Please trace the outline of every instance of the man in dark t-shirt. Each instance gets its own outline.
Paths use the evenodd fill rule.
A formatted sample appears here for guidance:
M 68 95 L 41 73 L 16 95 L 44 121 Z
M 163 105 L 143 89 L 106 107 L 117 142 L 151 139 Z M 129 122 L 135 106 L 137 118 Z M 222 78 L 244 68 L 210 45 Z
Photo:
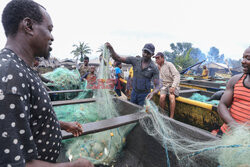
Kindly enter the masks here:
M 76 122 L 72 123 L 58 121 L 52 107 L 50 99 L 46 90 L 41 80 L 35 71 L 32 70 L 36 57 L 43 57 L 48 60 L 52 48 L 50 46 L 54 39 L 51 33 L 53 26 L 51 19 L 45 8 L 31 0 L 11 0 L 4 9 L 2 16 L 2 21 L 7 39 L 5 49 L 0 51 L 0 141 L 0 167 L 49 166 L 58 166 L 58 164 L 53 164 L 56 160 L 60 152 L 61 142 L 62 138 L 61 129 L 73 133 L 74 137 L 82 134 L 82 129 L 80 124 Z M 94 167 L 91 163 L 84 159 L 79 159 L 73 162 L 59 164 L 59 166 L 69 166 L 76 167 L 80 166 L 89 167 Z
M 158 92 L 160 87 L 159 84 L 159 72 L 157 67 L 151 59 L 151 58 L 154 54 L 155 48 L 153 44 L 149 43 L 145 44 L 142 50 L 142 57 L 121 57 L 116 53 L 111 45 L 112 44 L 106 43 L 106 45 L 110 51 L 112 57 L 115 61 L 119 61 L 128 64 L 132 64 L 133 68 L 133 76 L 132 87 L 133 87 L 130 101 L 136 104 L 143 106 L 144 104 L 145 98 L 150 99 L 152 98 L 154 94 Z M 149 92 L 151 91 L 151 81 L 153 81 L 155 86 L 155 88 L 153 92 Z

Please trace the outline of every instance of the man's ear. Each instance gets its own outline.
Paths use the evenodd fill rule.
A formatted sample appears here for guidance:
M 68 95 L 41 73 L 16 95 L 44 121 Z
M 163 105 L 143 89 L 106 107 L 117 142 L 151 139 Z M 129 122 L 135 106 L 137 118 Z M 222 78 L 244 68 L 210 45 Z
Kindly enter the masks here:
M 24 31 L 28 34 L 29 34 L 33 36 L 33 25 L 34 25 L 32 20 L 30 18 L 26 17 L 27 18 L 24 18 L 22 22 Z

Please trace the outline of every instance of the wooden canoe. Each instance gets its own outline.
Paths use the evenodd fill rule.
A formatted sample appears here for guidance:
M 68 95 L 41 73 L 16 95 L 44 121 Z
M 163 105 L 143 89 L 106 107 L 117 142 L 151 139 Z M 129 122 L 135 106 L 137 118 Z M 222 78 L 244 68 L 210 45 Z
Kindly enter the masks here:
M 183 80 L 180 82 L 180 86 L 185 87 L 196 89 L 202 90 L 205 91 L 210 91 L 215 92 L 220 90 L 224 90 L 226 86 L 226 83 L 216 83 L 216 81 L 199 80 Z
M 119 155 L 112 166 L 119 167 L 133 166 L 142 167 L 163 167 L 167 166 L 167 163 L 165 150 L 160 143 L 151 136 L 144 132 L 144 131 L 138 123 L 134 128 L 128 135 L 126 139 L 126 144 L 123 150 Z M 121 116 L 107 120 L 104 120 L 92 123 L 82 124 L 85 132 L 83 135 L 94 133 L 114 128 L 128 124 L 136 122 L 146 113 L 137 112 L 142 108 L 140 106 L 136 105 L 124 100 L 114 98 L 114 102 L 119 105 L 118 111 Z M 172 119 L 168 119 L 173 127 L 182 135 L 186 137 L 192 138 L 194 140 L 201 141 L 216 140 L 217 138 L 213 136 L 208 132 L 204 130 L 198 128 L 178 121 Z M 168 152 L 171 166 L 178 166 L 178 162 L 172 152 Z M 65 157 L 65 152 L 64 148 L 63 148 L 59 157 L 58 162 L 64 162 L 68 161 Z M 66 132 L 62 130 L 63 139 L 74 137 Z M 215 163 L 213 162 L 205 162 L 201 159 L 197 162 L 201 167 L 208 163 Z M 94 103 L 94 100 L 90 101 Z
M 193 126 L 209 131 L 211 131 L 215 129 L 217 129 L 224 123 L 217 112 L 217 105 L 214 105 L 190 99 L 189 99 L 194 93 L 198 93 L 202 95 L 206 95 L 207 97 L 211 97 L 213 94 L 213 92 L 204 91 L 195 89 L 188 88 L 180 88 L 185 90 L 180 90 L 180 95 L 176 99 L 176 105 L 174 119 Z M 159 94 L 153 97 L 154 102 L 158 105 L 159 105 Z M 166 98 L 166 110 L 168 110 L 169 102 L 168 98 L 167 100 Z

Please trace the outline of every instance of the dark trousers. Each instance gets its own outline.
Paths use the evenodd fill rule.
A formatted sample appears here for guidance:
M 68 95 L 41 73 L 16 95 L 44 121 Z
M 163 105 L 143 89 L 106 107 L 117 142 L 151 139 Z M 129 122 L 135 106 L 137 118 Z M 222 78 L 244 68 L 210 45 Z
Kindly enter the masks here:
M 119 89 L 115 89 L 116 94 L 119 96 L 121 96 L 121 90 Z
M 135 104 L 142 106 L 144 105 L 145 101 L 145 99 L 149 93 L 150 92 L 144 93 L 139 93 L 134 90 L 132 90 L 131 97 L 130 101 Z

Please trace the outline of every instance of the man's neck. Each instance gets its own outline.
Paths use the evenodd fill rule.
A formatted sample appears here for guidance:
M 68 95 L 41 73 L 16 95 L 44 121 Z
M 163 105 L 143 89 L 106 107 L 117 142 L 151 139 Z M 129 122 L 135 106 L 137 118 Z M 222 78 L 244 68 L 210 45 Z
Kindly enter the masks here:
M 11 50 L 19 57 L 23 60 L 24 60 L 25 63 L 31 67 L 32 67 L 34 62 L 35 58 L 33 54 L 32 50 L 25 40 L 24 40 L 20 37 L 14 37 L 16 38 L 9 37 L 7 40 L 5 47 L 6 48 Z
M 142 60 L 143 63 L 149 63 L 151 60 L 151 58 L 147 58 L 149 59 L 143 57 Z
M 164 61 L 158 65 L 160 66 L 161 68 L 164 64 Z

